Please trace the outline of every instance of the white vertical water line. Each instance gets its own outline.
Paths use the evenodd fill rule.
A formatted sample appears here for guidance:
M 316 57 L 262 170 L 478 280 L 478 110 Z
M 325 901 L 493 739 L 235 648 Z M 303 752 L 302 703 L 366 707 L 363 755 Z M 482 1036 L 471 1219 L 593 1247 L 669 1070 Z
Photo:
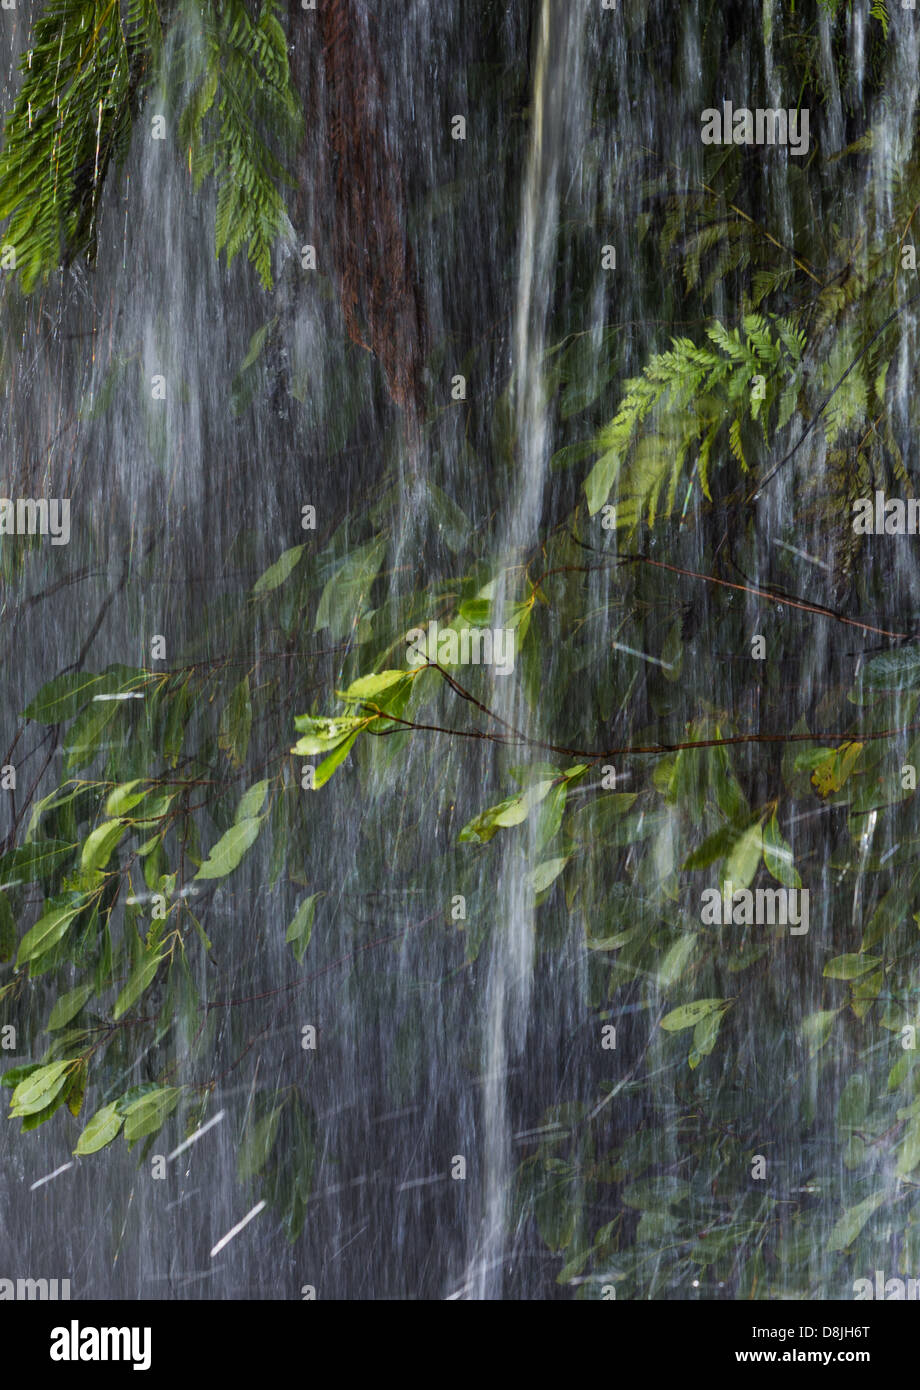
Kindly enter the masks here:
M 544 475 L 547 422 L 543 398 L 542 361 L 545 321 L 551 287 L 549 279 L 557 225 L 557 172 L 556 125 L 559 120 L 557 91 L 548 92 L 552 28 L 550 0 L 541 0 L 536 48 L 531 115 L 531 137 L 524 185 L 513 347 L 514 357 L 514 397 L 518 468 L 518 488 L 505 539 L 511 547 L 527 544 L 536 525 Z
M 569 102 L 582 100 L 580 25 L 576 7 L 540 0 L 535 47 L 530 142 L 524 180 L 513 344 L 516 471 L 501 551 L 503 562 L 535 543 L 548 462 L 549 432 L 543 373 L 546 325 L 553 287 L 559 212 L 559 172 L 567 146 Z M 483 1221 L 467 1274 L 466 1295 L 479 1299 L 499 1299 L 510 1256 L 507 1251 L 513 1170 L 507 1088 L 510 1067 L 520 1055 L 529 1014 L 533 969 L 533 894 L 528 875 L 534 856 L 523 852 L 518 837 L 510 837 L 503 854 L 487 986 L 483 1092 Z M 496 677 L 494 704 L 502 718 L 520 727 L 530 719 L 518 693 L 515 678 Z M 507 584 L 503 573 L 496 586 L 494 622 L 501 623 Z

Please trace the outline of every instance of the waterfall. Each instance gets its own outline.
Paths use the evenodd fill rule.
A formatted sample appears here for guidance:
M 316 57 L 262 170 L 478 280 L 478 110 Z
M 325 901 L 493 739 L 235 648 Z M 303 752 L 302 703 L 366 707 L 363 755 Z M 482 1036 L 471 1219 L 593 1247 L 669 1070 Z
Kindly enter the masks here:
M 917 657 L 920 576 L 910 532 L 853 526 L 859 499 L 915 500 L 919 24 L 911 10 L 830 0 L 722 6 L 642 0 L 385 5 L 378 0 L 143 4 L 56 36 L 78 94 L 57 92 L 62 131 L 90 88 L 93 118 L 54 159 L 0 163 L 0 434 L 2 499 L 70 499 L 70 541 L 0 529 L 0 1071 L 16 1070 L 0 1123 L 0 1279 L 70 1280 L 73 1299 L 848 1300 L 859 1277 L 920 1277 L 916 1031 Z M 5 115 L 41 71 L 42 0 L 2 12 L 11 56 L 0 83 Z M 35 1125 L 5 1111 L 36 1073 L 56 1090 Z M 732 109 L 738 135 L 707 141 L 706 118 Z M 25 964 L 48 912 L 59 935 Z M 807 109 L 807 150 L 782 137 Z M 510 670 L 487 643 L 514 631 Z M 140 42 L 137 16 L 154 14 L 163 34 Z M 48 224 L 36 251 L 22 203 Z M 41 202 L 51 167 L 70 191 Z M 30 110 L 21 140 L 51 138 Z
M 554 288 L 561 179 L 571 178 L 586 134 L 579 102 L 584 41 L 582 15 L 542 0 L 536 10 L 529 142 L 523 182 L 513 341 L 514 414 L 517 468 L 502 530 L 501 556 L 526 556 L 535 546 L 549 459 L 550 432 L 544 369 L 547 326 Z M 531 835 L 524 854 L 519 845 L 508 846 L 503 856 L 486 995 L 483 1100 L 484 1229 L 468 1278 L 477 1298 L 501 1298 L 503 1266 L 513 1264 L 514 1238 L 507 1252 L 512 1181 L 512 1141 L 508 1091 L 511 1067 L 527 1066 L 526 1043 L 531 998 L 534 945 L 534 896 L 531 880 L 535 846 Z M 495 678 L 495 708 L 505 723 L 536 738 L 542 732 L 515 684 Z M 494 611 L 499 622 L 511 595 L 508 570 L 503 568 L 497 578 Z M 527 749 L 521 746 L 521 761 L 529 760 Z

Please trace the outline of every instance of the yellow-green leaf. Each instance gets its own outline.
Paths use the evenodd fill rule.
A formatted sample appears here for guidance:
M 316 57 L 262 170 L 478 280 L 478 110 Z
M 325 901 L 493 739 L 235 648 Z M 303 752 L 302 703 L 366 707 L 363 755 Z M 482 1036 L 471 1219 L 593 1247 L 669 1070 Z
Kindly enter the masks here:
M 827 1248 L 829 1252 L 843 1251 L 851 1245 L 871 1217 L 884 1200 L 885 1192 L 879 1192 L 845 1211 L 836 1224 L 829 1239 Z
M 317 893 L 305 898 L 300 905 L 287 931 L 285 942 L 291 944 L 298 963 L 302 960 L 310 941 L 317 900 L 321 894 Z
M 40 1067 L 16 1087 L 11 1098 L 10 1116 L 24 1116 L 34 1114 L 46 1108 L 55 1098 L 64 1086 L 71 1071 L 78 1065 L 79 1059 L 68 1059 Z
M 132 971 L 114 1006 L 113 1017 L 116 1020 L 124 1014 L 150 986 L 162 961 L 168 953 L 164 953 L 142 958 Z
M 870 972 L 880 964 L 881 958 L 857 953 L 849 953 L 834 958 L 825 965 L 823 973 L 826 978 L 846 980 L 855 979 Z
M 325 784 L 348 755 L 358 736 L 360 729 L 356 729 L 353 733 L 335 748 L 316 769 L 313 784 L 313 790 L 318 790 Z
M 104 822 L 91 832 L 84 843 L 81 855 L 80 867 L 83 872 L 88 872 L 105 867 L 114 849 L 128 830 L 128 826 L 120 820 Z
M 122 816 L 141 802 L 148 793 L 149 784 L 145 783 L 143 789 L 137 793 L 134 789 L 143 783 L 145 779 L 134 779 L 134 780 L 115 786 L 105 802 L 104 812 L 107 817 L 114 818 Z
M 695 1001 L 677 1008 L 668 1013 L 661 1021 L 661 1027 L 667 1031 L 679 1031 L 696 1026 L 702 1019 L 722 1008 L 728 1002 L 723 998 L 708 998 Z
M 150 1092 L 131 1104 L 125 1111 L 124 1119 L 125 1125 L 124 1132 L 125 1138 L 129 1143 L 159 1130 L 167 1117 L 175 1109 L 181 1095 L 181 1087 L 171 1088 L 167 1087 Z
M 346 701 L 352 703 L 359 701 L 372 699 L 402 681 L 411 678 L 412 672 L 390 669 L 375 674 L 362 677 L 354 681 L 343 694 L 342 698 Z
M 87 1000 L 94 991 L 94 985 L 90 983 L 81 985 L 60 997 L 53 1007 L 45 1031 L 54 1031 L 64 1027 L 80 1012 Z
M 249 818 L 234 824 L 217 842 L 195 876 L 195 880 L 219 878 L 226 876 L 236 868 L 259 834 L 261 822 L 258 818 Z
M 83 908 L 82 903 L 75 907 L 56 907 L 47 913 L 28 931 L 20 944 L 17 959 L 17 966 L 21 966 L 47 952 L 63 938 L 70 924 Z
M 305 548 L 304 544 L 299 544 L 284 551 L 274 563 L 261 576 L 253 587 L 252 594 L 256 595 L 276 589 L 285 581 L 298 563 Z M 242 368 L 250 364 L 244 360 Z
M 268 778 L 255 784 L 246 791 L 241 799 L 234 816 L 234 822 L 238 823 L 242 821 L 259 815 L 263 807 L 269 783 Z
M 540 893 L 546 890 L 562 872 L 568 862 L 568 857 L 559 857 L 543 861 L 537 865 L 530 875 L 531 887 L 534 893 Z
M 723 883 L 730 881 L 735 891 L 747 889 L 753 879 L 758 867 L 763 847 L 763 837 L 760 823 L 751 826 L 739 836 L 726 857 L 723 873 Z
M 124 1119 L 117 1111 L 117 1103 L 111 1103 L 98 1111 L 89 1121 L 80 1135 L 74 1154 L 78 1156 L 85 1156 L 99 1151 L 116 1137 Z

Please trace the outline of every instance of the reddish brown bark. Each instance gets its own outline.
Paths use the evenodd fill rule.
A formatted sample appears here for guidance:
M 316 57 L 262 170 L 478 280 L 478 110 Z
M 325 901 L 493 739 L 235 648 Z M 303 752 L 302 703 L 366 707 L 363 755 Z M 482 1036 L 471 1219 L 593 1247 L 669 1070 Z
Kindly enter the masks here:
M 334 210 L 331 252 L 349 338 L 378 357 L 391 398 L 406 412 L 410 435 L 416 437 L 422 409 L 422 372 L 426 349 L 426 323 L 415 258 L 407 231 L 408 215 L 400 164 L 401 153 L 387 129 L 392 107 L 376 56 L 373 27 L 365 0 L 319 0 L 316 15 L 325 87 L 320 115 L 327 133 L 329 194 Z

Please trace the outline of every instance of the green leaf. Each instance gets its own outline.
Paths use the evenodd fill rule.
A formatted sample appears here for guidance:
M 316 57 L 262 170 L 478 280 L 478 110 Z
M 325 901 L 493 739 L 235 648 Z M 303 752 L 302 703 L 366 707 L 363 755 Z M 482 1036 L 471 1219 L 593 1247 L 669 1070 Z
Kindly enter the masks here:
M 459 605 L 458 614 L 465 622 L 475 625 L 490 625 L 492 618 L 493 600 L 489 598 L 477 598 L 468 600 Z
M 266 779 L 255 784 L 246 791 L 241 799 L 234 816 L 234 823 L 238 823 L 244 820 L 259 816 L 264 803 L 270 780 Z
M 826 964 L 822 974 L 827 978 L 846 980 L 852 980 L 870 972 L 881 963 L 881 958 L 857 953 L 848 953 L 833 959 Z
M 683 645 L 681 637 L 681 622 L 678 620 L 671 626 L 661 650 L 660 658 L 663 663 L 662 673 L 665 679 L 672 683 L 676 682 L 680 679 L 683 665 Z
M 763 848 L 762 826 L 758 823 L 751 826 L 738 837 L 728 855 L 724 866 L 722 882 L 731 882 L 735 891 L 746 889 L 754 877 L 759 864 Z
M 14 916 L 7 895 L 0 891 L 0 962 L 5 962 L 12 959 L 16 951 L 17 941 Z
M 51 877 L 73 854 L 75 846 L 64 841 L 46 840 L 20 847 L 0 857 L 0 887 L 17 882 L 32 882 Z
M 356 679 L 341 696 L 345 701 L 351 703 L 373 699 L 391 687 L 411 677 L 411 672 L 392 669 Z
M 861 681 L 869 690 L 894 690 L 914 687 L 920 685 L 920 646 L 910 645 L 880 654 L 866 663 L 861 672 Z
M 300 905 L 287 931 L 285 942 L 292 945 L 296 959 L 301 962 L 310 942 L 317 899 L 323 894 L 317 893 L 305 898 Z
M 284 551 L 275 563 L 270 566 L 257 581 L 252 590 L 253 596 L 277 589 L 289 576 L 299 561 L 306 547 L 301 543 Z M 244 360 L 243 367 L 248 366 Z
M 665 1207 L 680 1204 L 690 1196 L 691 1188 L 687 1181 L 671 1175 L 661 1175 L 627 1185 L 622 1191 L 621 1198 L 625 1205 L 634 1209 L 646 1211 L 658 1211 Z
M 831 1252 L 845 1250 L 853 1243 L 867 1222 L 885 1199 L 885 1192 L 877 1193 L 845 1211 L 835 1225 L 828 1241 L 827 1250 Z
M 853 770 L 864 744 L 858 742 L 843 743 L 837 750 L 831 750 L 813 772 L 811 780 L 820 796 L 825 797 L 841 789 Z
M 169 712 L 161 742 L 161 750 L 165 759 L 171 767 L 176 768 L 186 734 L 194 700 L 190 679 L 186 677 L 178 689 L 171 692 Z
M 89 835 L 83 845 L 80 863 L 81 870 L 86 873 L 105 868 L 114 849 L 130 827 L 121 821 L 108 821 L 97 827 Z
M 358 736 L 361 729 L 357 729 L 331 752 L 316 768 L 313 783 L 313 791 L 321 789 L 348 755 Z
M 700 1020 L 721 1009 L 729 1002 L 723 998 L 707 998 L 694 1001 L 669 1012 L 661 1021 L 661 1027 L 667 1031 L 674 1032 L 696 1027 Z
M 530 884 L 534 894 L 539 894 L 549 887 L 562 872 L 569 861 L 569 857 L 558 857 L 541 862 L 530 874 Z
M 105 800 L 104 813 L 107 817 L 114 818 L 122 817 L 141 802 L 148 794 L 150 787 L 145 779 L 136 779 L 116 786 Z M 139 792 L 133 790 L 144 782 L 144 789 Z
M 66 1087 L 62 1093 L 72 1116 L 77 1117 L 82 1109 L 88 1080 L 88 1066 L 85 1059 L 81 1059 L 69 1078 Z
M 63 938 L 71 922 L 82 911 L 84 904 L 80 902 L 79 906 L 55 907 L 48 912 L 28 931 L 20 944 L 16 962 L 18 967 L 36 959 L 48 951 Z
M 117 1103 L 112 1103 L 99 1110 L 88 1122 L 79 1137 L 74 1153 L 78 1156 L 86 1156 L 99 1151 L 115 1139 L 123 1122 L 123 1116 L 117 1112 Z
M 46 1026 L 46 1031 L 55 1031 L 66 1026 L 80 1011 L 88 999 L 94 992 L 94 984 L 82 984 L 59 998 L 53 1007 Z
M 0 1079 L 0 1085 L 7 1087 L 14 1087 L 19 1085 L 21 1081 L 33 1074 L 41 1068 L 41 1064 L 37 1063 L 33 1063 L 10 1069 L 4 1073 Z
M 40 723 L 53 724 L 72 718 L 95 694 L 101 692 L 106 682 L 106 677 L 101 674 L 80 673 L 65 674 L 54 679 L 43 687 L 23 712 L 23 717 Z
M 318 607 L 314 625 L 315 633 L 329 627 L 331 638 L 337 642 L 353 630 L 365 608 L 367 596 L 385 555 L 387 544 L 386 537 L 379 536 L 366 544 L 351 551 L 342 562 L 324 587 Z
M 428 478 L 426 483 L 431 519 L 437 526 L 439 539 L 455 554 L 460 552 L 469 539 L 472 527 L 469 520 L 459 506 Z
M 494 809 L 495 813 L 491 818 L 491 825 L 502 828 L 510 828 L 522 823 L 526 820 L 533 803 L 529 793 L 515 798 Z M 550 784 L 545 784 L 547 793 Z
M 509 798 L 485 810 L 464 826 L 458 837 L 461 842 L 486 842 L 492 838 L 499 828 L 510 828 L 524 822 L 532 810 L 543 801 L 554 784 L 554 779 L 545 779 L 535 783 L 520 795 Z
M 138 829 L 157 829 L 162 836 L 167 826 L 161 823 L 166 816 L 173 801 L 178 794 L 178 790 L 161 791 L 151 797 L 141 816 L 134 823 Z
M 567 800 L 569 785 L 567 781 L 561 781 L 553 785 L 541 804 L 537 815 L 533 840 L 533 852 L 538 858 L 552 842 L 560 828 Z
M 144 1136 L 159 1131 L 165 1120 L 177 1106 L 182 1092 L 182 1087 L 167 1087 L 157 1089 L 146 1094 L 128 1106 L 124 1113 L 124 1135 L 127 1142 L 131 1143 Z
M 217 842 L 196 875 L 195 879 L 211 879 L 224 877 L 235 869 L 258 836 L 262 821 L 253 818 L 243 820 L 233 825 Z
M 122 702 L 114 700 L 97 701 L 93 699 L 81 711 L 70 726 L 65 747 L 65 770 L 69 771 L 87 766 L 93 762 L 103 747 L 103 735 L 118 713 Z
M 603 938 L 588 936 L 585 943 L 588 950 L 603 951 L 610 951 L 620 949 L 635 938 L 637 931 L 637 927 L 631 927 L 616 934 Z
M 887 1091 L 898 1090 L 911 1076 L 913 1068 L 913 1053 L 909 1050 L 904 1050 L 901 1055 L 891 1068 L 889 1074 L 887 1082 Z
M 707 867 L 728 853 L 738 838 L 736 830 L 729 826 L 724 826 L 707 836 L 699 846 L 684 860 L 683 869 L 687 871 L 694 871 Z
M 234 765 L 241 766 L 245 758 L 250 739 L 252 723 L 252 709 L 248 673 L 234 688 L 228 701 L 221 714 L 218 741 L 218 745 Z
M 40 1067 L 16 1087 L 11 1098 L 10 1116 L 26 1116 L 38 1113 L 50 1105 L 64 1087 L 71 1072 L 78 1064 L 79 1059 L 68 1059 Z
M 698 932 L 685 932 L 669 948 L 657 972 L 657 981 L 659 988 L 663 991 L 669 990 L 681 976 L 700 938 Z
M 901 1177 L 907 1177 L 920 1163 L 920 1121 L 915 1120 L 909 1126 L 905 1135 L 897 1151 L 898 1155 L 897 1174 Z
M 250 1129 L 245 1136 L 240 1149 L 238 1164 L 238 1176 L 242 1180 L 255 1176 L 262 1171 L 269 1158 L 276 1141 L 279 1123 L 284 1108 L 283 1104 L 274 1108 Z
M 834 1020 L 837 1016 L 838 1010 L 829 1010 L 812 1013 L 803 1020 L 802 1029 L 803 1036 L 808 1043 L 810 1055 L 815 1055 L 827 1042 L 831 1032 Z
M 614 482 L 619 472 L 621 457 L 619 451 L 613 450 L 603 453 L 595 463 L 584 485 L 589 514 L 594 517 L 607 500 Z
M 238 374 L 241 374 L 254 364 L 261 354 L 268 335 L 278 320 L 273 317 L 254 332 L 250 340 L 247 352 L 239 367 Z M 212 90 L 209 84 L 205 84 L 202 94 L 206 103 L 206 107 L 210 108 L 216 88 L 216 81 L 217 73 L 214 77 L 215 85 Z
M 615 834 L 631 824 L 635 824 L 639 817 L 634 817 L 627 821 L 623 819 L 637 799 L 637 793 L 611 793 L 591 800 L 572 813 L 567 824 L 574 838 L 583 843 L 592 844 L 599 839 L 608 837 L 611 833 Z
M 144 1082 L 130 1088 L 114 1101 L 119 1115 L 125 1116 L 134 1103 L 141 1098 L 158 1092 L 161 1088 L 157 1082 Z
M 715 1046 L 724 1016 L 724 1010 L 718 1010 L 707 1015 L 699 1020 L 694 1029 L 693 1044 L 688 1060 L 691 1069 L 695 1069 L 702 1057 L 711 1054 Z
M 138 962 L 132 971 L 114 1006 L 113 1017 L 116 1021 L 136 1002 L 152 983 L 161 963 L 168 953 L 144 957 Z
M 801 878 L 795 866 L 792 850 L 782 836 L 779 827 L 775 810 L 763 832 L 763 855 L 766 868 L 775 879 L 787 887 L 794 888 L 801 888 Z
M 304 735 L 292 749 L 292 753 L 310 756 L 328 752 L 346 739 L 356 730 L 368 723 L 368 716 L 344 716 L 340 718 L 316 718 L 305 715 L 295 717 L 295 726 Z

